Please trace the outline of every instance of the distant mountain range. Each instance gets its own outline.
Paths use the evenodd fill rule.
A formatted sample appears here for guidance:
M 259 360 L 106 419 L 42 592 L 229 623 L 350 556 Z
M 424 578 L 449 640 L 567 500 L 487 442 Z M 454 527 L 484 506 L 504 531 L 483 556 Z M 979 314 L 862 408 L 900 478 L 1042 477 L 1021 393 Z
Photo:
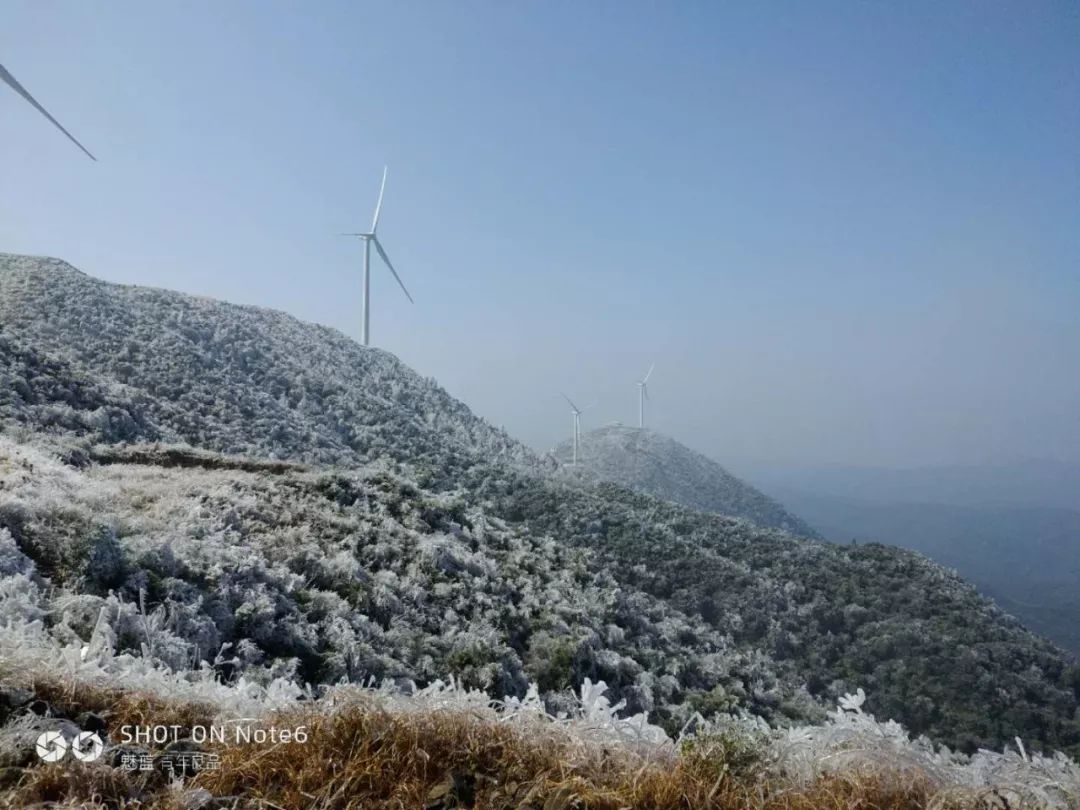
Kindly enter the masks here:
M 870 467 L 834 466 L 791 468 L 765 468 L 751 471 L 748 477 L 767 491 L 796 490 L 878 503 L 935 503 L 975 507 L 1026 507 L 1080 510 L 1080 465 L 1050 460 L 1032 460 L 1013 464 L 954 466 L 891 469 Z
M 816 532 L 802 520 L 789 513 L 781 504 L 731 474 L 716 462 L 669 437 L 650 430 L 620 425 L 608 425 L 581 434 L 577 468 L 569 467 L 574 455 L 570 440 L 557 446 L 553 454 L 567 472 L 607 481 L 696 509 L 717 514 L 743 518 L 764 527 L 780 529 L 805 537 L 817 537 Z
M 1019 734 L 1029 746 L 1080 753 L 1080 667 L 952 574 L 918 554 L 875 544 L 840 547 L 749 522 L 800 529 L 804 524 L 715 465 L 644 433 L 634 438 L 703 477 L 699 485 L 661 466 L 656 482 L 695 502 L 695 508 L 577 473 L 532 452 L 385 352 L 361 347 L 341 334 L 276 312 L 94 280 L 59 260 L 0 254 L 0 618 L 93 655 L 114 652 L 149 657 L 182 671 L 207 662 L 223 679 L 288 677 L 315 685 L 366 678 L 423 684 L 452 674 L 466 685 L 517 696 L 535 682 L 552 710 L 586 677 L 608 682 L 612 696 L 675 732 L 694 714 L 746 710 L 776 723 L 821 718 L 843 693 L 865 688 L 868 710 L 960 749 L 997 748 Z

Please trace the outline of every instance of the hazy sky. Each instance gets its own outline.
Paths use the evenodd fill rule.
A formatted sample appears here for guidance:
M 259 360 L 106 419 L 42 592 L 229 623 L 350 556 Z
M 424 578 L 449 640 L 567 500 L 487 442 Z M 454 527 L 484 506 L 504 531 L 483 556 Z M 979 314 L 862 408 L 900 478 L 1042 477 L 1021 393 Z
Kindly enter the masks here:
M 333 234 L 368 227 L 383 163 L 391 173 L 379 232 L 417 302 L 410 306 L 383 267 L 375 266 L 372 339 L 535 447 L 548 447 L 570 431 L 561 391 L 595 407 L 583 424 L 636 419 L 635 379 L 655 360 L 650 422 L 735 468 L 764 463 L 914 465 L 1046 457 L 1080 461 L 1080 6 L 1074 2 L 777 3 L 489 2 L 116 2 L 0 0 L 0 61 L 100 159 L 94 164 L 5 86 L 0 88 L 0 250 L 59 256 L 97 277 L 273 307 L 359 335 L 361 245 Z

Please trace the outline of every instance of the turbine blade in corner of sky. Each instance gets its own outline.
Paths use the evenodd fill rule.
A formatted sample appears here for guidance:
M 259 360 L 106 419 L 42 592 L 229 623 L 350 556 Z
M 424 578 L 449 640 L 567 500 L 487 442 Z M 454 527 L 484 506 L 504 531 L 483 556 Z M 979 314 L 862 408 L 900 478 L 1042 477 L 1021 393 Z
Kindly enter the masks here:
M 387 177 L 388 171 L 388 167 L 384 167 L 384 169 L 377 205 L 374 214 L 371 232 L 373 235 L 376 231 L 380 214 Z
M 44 116 L 86 155 L 97 163 L 97 158 L 69 132 L 26 90 L 10 72 L 0 65 L 0 78 Z
M 378 239 L 373 237 L 371 240 L 375 246 L 379 254 L 398 282 L 410 303 L 415 303 L 401 279 L 394 268 L 387 254 Z
M 564 393 L 562 395 L 569 404 L 575 413 L 580 413 L 580 411 L 570 398 Z
M 650 367 L 647 373 L 641 382 L 642 384 L 646 384 L 653 371 L 655 367 L 655 362 Z

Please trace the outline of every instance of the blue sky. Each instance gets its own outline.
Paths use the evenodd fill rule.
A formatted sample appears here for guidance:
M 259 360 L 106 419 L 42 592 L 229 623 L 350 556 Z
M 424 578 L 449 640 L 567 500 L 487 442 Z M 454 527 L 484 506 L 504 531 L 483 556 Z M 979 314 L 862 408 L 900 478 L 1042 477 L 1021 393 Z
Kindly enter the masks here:
M 1075 2 L 839 3 L 512 3 L 198 2 L 170 3 L 1 0 L 0 61 L 100 159 L 93 164 L 6 87 L 0 95 L 0 250 L 61 256 L 92 275 L 276 308 L 359 335 L 360 245 L 333 235 L 369 225 L 382 165 L 391 169 L 380 233 L 417 304 L 411 306 L 382 267 L 375 267 L 372 340 L 538 448 L 549 446 L 569 431 L 560 391 L 598 404 L 584 424 L 636 418 L 634 380 L 655 360 L 650 423 L 733 466 L 829 463 L 895 465 L 974 463 L 1043 457 L 1080 461 L 1080 11 Z

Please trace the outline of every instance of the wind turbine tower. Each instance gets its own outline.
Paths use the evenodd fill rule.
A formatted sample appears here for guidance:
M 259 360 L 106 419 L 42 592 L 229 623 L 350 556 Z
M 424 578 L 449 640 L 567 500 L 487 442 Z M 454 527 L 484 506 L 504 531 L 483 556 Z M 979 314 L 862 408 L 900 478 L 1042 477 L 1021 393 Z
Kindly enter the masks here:
M 370 286 L 371 264 L 371 248 L 374 247 L 397 281 L 410 303 L 414 303 L 412 298 L 393 266 L 388 256 L 376 234 L 387 176 L 387 168 L 384 166 L 384 172 L 370 232 L 341 234 L 345 236 L 357 237 L 364 242 L 363 313 L 363 345 L 368 347 L 370 338 Z
M 639 393 L 639 429 L 644 428 L 644 418 L 645 400 L 648 399 L 647 388 L 647 382 L 653 371 L 655 364 L 654 362 L 643 379 L 637 382 Z
M 590 405 L 583 409 L 579 409 L 567 395 L 563 394 L 564 400 L 565 398 L 572 410 L 572 463 L 575 467 L 578 461 L 580 442 L 580 416 L 583 411 L 593 407 L 596 403 Z

